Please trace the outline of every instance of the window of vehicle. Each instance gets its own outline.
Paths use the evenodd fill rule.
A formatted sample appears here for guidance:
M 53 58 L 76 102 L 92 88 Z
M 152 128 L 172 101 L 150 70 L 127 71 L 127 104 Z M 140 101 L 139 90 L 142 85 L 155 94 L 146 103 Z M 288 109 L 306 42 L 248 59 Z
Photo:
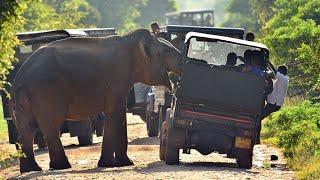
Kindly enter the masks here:
M 204 13 L 203 16 L 204 26 L 214 26 L 214 18 L 213 13 Z
M 238 57 L 236 66 L 237 65 L 242 64 L 244 63 L 240 57 L 244 57 L 244 52 L 247 50 L 261 50 L 247 46 L 241 45 L 226 42 L 218 41 L 209 41 L 205 39 L 193 38 L 192 38 L 189 45 L 188 52 L 187 56 L 190 58 L 194 58 L 199 60 L 203 60 L 207 62 L 209 64 L 217 65 L 221 66 L 226 64 L 228 54 L 232 52 L 236 53 Z
M 192 25 L 197 26 L 202 26 L 203 25 L 203 21 L 202 14 L 200 13 L 194 13 L 192 17 Z
M 32 49 L 32 45 L 23 45 L 19 47 L 20 53 L 23 54 L 31 53 L 33 50 Z

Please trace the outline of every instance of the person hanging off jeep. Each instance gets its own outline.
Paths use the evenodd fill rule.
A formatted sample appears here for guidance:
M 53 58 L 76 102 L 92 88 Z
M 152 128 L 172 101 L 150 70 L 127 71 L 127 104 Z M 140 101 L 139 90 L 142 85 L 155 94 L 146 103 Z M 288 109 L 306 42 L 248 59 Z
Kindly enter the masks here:
M 263 119 L 268 116 L 274 112 L 278 111 L 284 103 L 285 95 L 286 97 L 289 82 L 289 78 L 287 76 L 288 67 L 284 65 L 282 65 L 278 67 L 278 71 L 274 69 L 275 75 L 273 82 L 273 91 L 267 97 L 267 103 L 264 108 L 262 112 L 262 119 Z
M 152 32 L 156 37 L 160 38 L 167 39 L 167 37 L 166 33 L 160 31 L 160 27 L 158 23 L 155 22 L 151 24 L 151 28 Z
M 273 91 L 267 96 L 266 101 L 267 102 L 264 107 L 261 114 L 261 121 L 268 116 L 273 113 L 280 110 L 284 103 L 285 96 L 286 96 L 289 83 L 289 79 L 287 75 L 288 69 L 286 65 L 283 65 L 279 66 L 277 70 L 270 64 L 275 74 L 273 78 Z M 259 123 L 258 132 L 258 136 L 256 144 L 260 144 L 260 139 L 261 123 Z

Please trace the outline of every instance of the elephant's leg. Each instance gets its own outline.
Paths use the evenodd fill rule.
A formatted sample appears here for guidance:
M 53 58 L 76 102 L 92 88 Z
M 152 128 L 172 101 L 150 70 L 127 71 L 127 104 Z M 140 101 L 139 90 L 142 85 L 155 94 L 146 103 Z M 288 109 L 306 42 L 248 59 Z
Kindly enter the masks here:
M 54 132 L 51 132 L 52 134 L 47 133 L 46 140 L 48 146 L 50 159 L 50 166 L 49 164 L 50 169 L 56 169 L 54 170 L 62 169 L 66 169 L 71 168 L 71 166 L 67 158 L 62 144 L 60 138 L 59 134 L 59 130 L 55 130 Z
M 71 168 L 71 166 L 66 156 L 62 143 L 60 139 L 60 128 L 66 118 L 66 108 L 63 108 L 63 105 L 59 104 L 59 102 L 49 101 L 50 103 L 45 104 L 40 107 L 36 114 L 37 115 L 36 119 L 38 120 L 39 127 L 44 136 L 48 146 L 49 153 L 50 159 L 50 163 L 49 167 L 52 169 L 64 169 Z
M 104 126 L 104 132 L 103 136 L 102 147 L 101 156 L 98 163 L 98 167 L 114 167 L 113 159 L 114 160 L 115 145 L 117 142 L 118 137 L 116 135 L 115 130 L 116 132 L 116 127 L 118 122 L 115 120 L 116 116 L 105 113 L 106 114 Z
M 116 148 L 115 155 L 115 157 L 118 162 L 120 166 L 126 166 L 133 165 L 132 159 L 131 161 L 127 155 L 128 144 L 127 135 L 127 120 L 126 113 L 125 111 L 121 113 L 121 119 L 120 119 L 122 122 L 120 129 L 119 137 L 119 144 Z
M 60 132 L 60 126 L 62 125 L 63 121 L 62 122 L 63 117 L 51 116 L 47 113 L 47 117 L 43 117 L 43 118 L 47 118 L 38 124 L 44 136 L 47 143 L 49 152 L 50 160 L 50 166 L 49 164 L 50 169 L 64 169 L 71 168 L 71 166 L 65 154 L 65 152 L 62 144 L 60 139 L 60 135 L 59 130 Z M 55 120 L 60 120 L 60 122 L 55 122 Z
M 36 171 L 40 171 L 42 170 L 38 165 L 35 160 L 33 148 L 33 141 L 35 133 L 36 127 L 35 121 L 30 114 L 30 116 L 27 115 L 23 112 L 18 109 L 15 110 L 15 115 L 17 120 L 16 124 L 19 132 L 19 138 L 22 148 L 22 153 L 24 154 L 20 159 L 20 171 L 21 173 L 25 172 Z
M 107 115 L 105 123 L 103 140 L 101 157 L 98 164 L 99 167 L 113 167 L 118 166 L 133 165 L 132 161 L 127 157 L 127 146 L 126 121 L 126 100 L 122 101 L 117 101 L 116 105 L 113 105 L 112 111 L 109 113 L 104 113 Z M 114 152 L 116 157 L 114 159 Z

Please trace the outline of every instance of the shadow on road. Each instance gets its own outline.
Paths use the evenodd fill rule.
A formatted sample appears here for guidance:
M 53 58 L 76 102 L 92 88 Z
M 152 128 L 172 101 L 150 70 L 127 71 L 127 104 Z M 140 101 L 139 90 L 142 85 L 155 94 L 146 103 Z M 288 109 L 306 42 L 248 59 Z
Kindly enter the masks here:
M 64 147 L 65 150 L 76 149 L 82 147 L 93 147 L 98 145 L 101 143 L 93 143 L 92 145 L 86 146 L 81 146 L 77 144 L 72 144 L 65 146 Z M 37 155 L 41 155 L 47 153 L 48 153 L 48 149 L 47 147 L 45 148 L 38 149 L 40 148 L 38 148 L 34 150 L 36 157 Z
M 141 138 L 138 138 L 134 139 L 127 144 L 131 145 L 159 145 L 159 138 L 157 137 L 145 137 Z
M 253 172 L 249 171 L 251 170 L 238 168 L 237 164 L 235 163 L 212 162 L 182 162 L 178 165 L 167 165 L 162 161 L 158 161 L 150 163 L 146 166 L 147 167 L 137 169 L 137 172 L 143 173 L 164 172 L 172 172 L 193 171 L 197 172 L 206 171 L 217 171 L 217 172 L 221 171 L 225 171 L 239 173 L 243 172 L 251 174 L 255 174 L 258 172 Z
M 236 164 L 234 163 L 210 162 L 193 162 L 191 163 L 187 162 L 183 162 L 179 165 L 170 165 L 172 166 L 167 165 L 162 161 L 158 161 L 147 164 L 149 165 L 142 167 L 130 166 L 119 168 L 98 168 L 98 167 L 90 169 L 80 170 L 74 170 L 70 169 L 64 170 L 58 170 L 39 172 L 33 172 L 25 174 L 20 175 L 12 178 L 23 179 L 29 179 L 41 177 L 60 176 L 66 176 L 69 174 L 76 174 L 80 177 L 84 177 L 89 174 L 101 174 L 103 173 L 105 177 L 110 173 L 114 174 L 115 173 L 124 173 L 128 171 L 134 171 L 138 173 L 150 173 L 169 172 L 167 173 L 173 172 L 177 172 L 192 171 L 196 172 L 209 171 L 214 171 L 218 172 L 222 171 L 234 173 L 239 173 L 258 174 L 258 172 L 251 172 L 250 170 L 238 168 Z

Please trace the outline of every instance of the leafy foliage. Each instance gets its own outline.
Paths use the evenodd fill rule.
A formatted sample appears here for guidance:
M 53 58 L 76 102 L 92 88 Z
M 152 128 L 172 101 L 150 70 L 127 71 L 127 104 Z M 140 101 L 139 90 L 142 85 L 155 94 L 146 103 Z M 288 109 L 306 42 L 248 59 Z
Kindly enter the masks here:
M 4 87 L 6 83 L 6 76 L 12 68 L 12 63 L 14 60 L 14 52 L 13 48 L 17 45 L 20 43 L 14 34 L 22 28 L 21 23 L 22 25 L 22 18 L 20 15 L 26 7 L 24 3 L 19 3 L 19 1 L 15 0 L 5 0 L 0 2 L 0 8 L 0 62 L 0 87 Z
M 280 112 L 276 113 L 269 118 L 265 125 L 264 130 L 264 134 L 266 138 L 276 137 L 276 142 L 278 146 L 284 148 L 285 155 L 289 158 L 289 162 L 290 166 L 296 170 L 298 170 L 301 177 L 299 178 L 307 178 L 307 177 L 317 179 L 320 177 L 320 169 L 313 169 L 316 167 L 320 167 L 320 127 L 317 125 L 320 121 L 320 103 L 311 103 L 310 101 L 306 101 L 301 104 L 297 106 L 282 109 Z
M 265 26 L 263 32 L 264 37 L 262 39 L 267 44 L 271 51 L 273 62 L 277 64 L 287 64 L 289 68 L 289 72 L 291 83 L 290 89 L 292 93 L 308 93 L 310 90 L 315 89 L 319 86 L 319 73 L 320 67 L 318 58 L 320 55 L 320 42 L 319 44 L 320 36 L 319 16 L 320 8 L 320 2 L 315 0 L 308 1 L 298 0 L 291 1 L 277 0 L 274 6 L 275 10 L 275 14 Z
M 101 16 L 101 20 L 98 24 L 98 26 L 103 27 L 112 27 L 117 28 L 118 32 L 123 33 L 133 29 L 137 27 L 137 24 L 135 23 L 135 19 L 139 17 L 140 13 L 138 9 L 143 6 L 147 3 L 147 0 L 124 0 L 120 1 L 116 0 L 108 0 L 104 1 L 96 0 L 88 0 L 90 4 L 92 4 L 99 12 Z
M 141 11 L 140 17 L 137 18 L 137 23 L 142 26 L 147 27 L 149 27 L 150 23 L 153 22 L 159 22 L 160 24 L 164 24 L 165 22 L 165 17 L 164 15 L 169 12 L 173 12 L 178 10 L 177 4 L 175 0 L 161 0 L 163 1 L 155 0 L 148 0 L 148 1 L 145 6 L 141 6 L 139 9 L 140 13 Z M 157 9 L 157 11 L 154 10 Z
M 226 21 L 222 24 L 223 26 L 228 27 L 238 27 L 245 28 L 249 31 L 258 32 L 260 27 L 259 23 L 258 25 L 258 20 L 253 15 L 254 13 L 249 0 L 230 0 L 228 4 L 227 5 L 226 9 L 228 13 Z
M 22 16 L 25 18 L 24 31 L 32 31 L 54 29 L 81 28 L 88 27 L 94 27 L 100 18 L 98 11 L 85 0 L 59 0 L 53 1 L 45 0 L 47 1 L 37 0 L 27 4 L 28 8 Z

